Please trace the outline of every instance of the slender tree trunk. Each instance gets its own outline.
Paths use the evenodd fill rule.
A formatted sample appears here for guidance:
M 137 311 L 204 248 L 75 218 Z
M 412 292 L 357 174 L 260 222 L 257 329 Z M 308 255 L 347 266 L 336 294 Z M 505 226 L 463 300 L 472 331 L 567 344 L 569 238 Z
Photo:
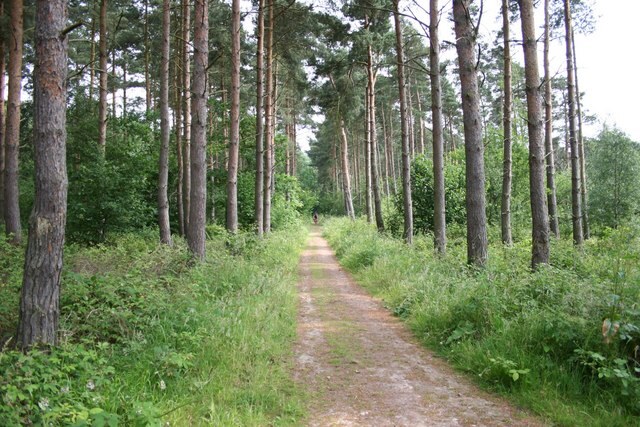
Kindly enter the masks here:
M 264 230 L 263 204 L 264 170 L 264 128 L 263 124 L 264 70 L 264 7 L 265 0 L 258 0 L 258 9 L 257 38 L 256 65 L 256 153 L 255 202 L 255 218 L 258 236 L 262 238 Z
M 97 0 L 93 0 L 91 8 L 91 18 L 90 41 L 90 50 L 89 69 L 90 73 L 89 94 L 89 100 L 93 102 L 93 98 L 95 83 L 95 69 L 96 45 L 95 41 L 96 29 L 96 24 L 95 7 Z
M 469 14 L 470 0 L 453 0 L 453 11 L 462 93 L 462 105 L 464 125 L 466 164 L 466 199 L 467 221 L 467 247 L 468 263 L 482 266 L 486 263 L 488 246 L 487 235 L 486 203 L 485 198 L 484 147 L 482 139 L 481 117 L 479 105 L 479 96 L 476 66 L 476 33 Z
M 176 38 L 174 78 L 175 88 L 174 113 L 176 148 L 176 154 L 178 170 L 177 171 L 177 189 L 176 202 L 178 210 L 178 214 L 179 236 L 186 236 L 185 223 L 186 223 L 183 203 L 184 199 L 183 195 L 184 191 L 183 178 L 184 161 L 183 157 L 182 126 L 183 121 L 182 118 L 183 113 L 182 108 L 183 103 L 182 98 L 183 91 L 181 87 L 182 80 L 181 77 L 181 68 L 182 55 L 181 50 L 184 44 Z
M 268 27 L 265 28 L 266 36 L 266 50 L 267 60 L 265 69 L 266 75 L 266 92 L 264 112 L 265 114 L 265 121 L 264 156 L 265 160 L 264 169 L 263 220 L 264 233 L 269 233 L 271 230 L 271 205 L 273 162 L 272 152 L 273 148 L 272 143 L 271 145 L 273 128 L 271 124 L 273 119 L 272 115 L 273 91 L 274 82 L 273 75 L 273 43 L 274 21 L 274 0 L 268 0 Z
M 4 204 L 5 231 L 11 242 L 16 245 L 20 244 L 22 239 L 22 231 L 19 204 L 19 148 L 20 136 L 22 63 L 23 41 L 23 0 L 10 0 L 10 6 L 9 25 L 10 29 L 9 36 L 9 52 L 8 75 L 9 79 L 5 136 Z
M 570 0 L 564 0 L 565 35 L 566 39 L 567 84 L 568 101 L 569 142 L 571 149 L 572 205 L 572 214 L 573 236 L 574 244 L 580 246 L 583 242 L 582 212 L 581 197 L 581 182 L 579 149 L 576 137 L 575 84 L 574 80 L 575 76 L 572 49 L 572 24 L 570 4 Z
M 504 55 L 504 96 L 503 119 L 503 166 L 502 189 L 501 212 L 501 231 L 502 243 L 506 245 L 512 245 L 511 212 L 512 168 L 512 124 L 513 102 L 512 87 L 511 64 L 509 19 L 509 15 L 508 0 L 502 0 L 503 31 Z
M 158 218 L 160 233 L 160 241 L 164 244 L 171 244 L 170 222 L 169 217 L 168 184 L 169 156 L 170 134 L 169 89 L 170 31 L 170 0 L 163 0 L 162 31 L 162 50 L 161 67 L 160 98 L 161 132 L 161 146 L 159 160 L 158 199 Z
M 439 13 L 438 0 L 430 0 L 430 25 L 429 29 L 430 45 L 430 74 L 431 88 L 433 139 L 432 143 L 433 149 L 434 198 L 434 241 L 436 252 L 443 255 L 446 253 L 446 246 L 447 242 L 446 233 L 445 200 L 444 159 L 444 138 L 440 68 L 440 50 L 438 29 L 439 19 Z
M 66 0 L 37 0 L 36 5 L 34 91 L 34 156 L 36 173 L 34 206 L 31 214 L 21 296 L 17 340 L 17 346 L 25 351 L 38 343 L 56 345 L 59 316 L 60 277 L 63 263 L 63 252 L 67 206 L 66 129 L 66 117 L 67 37 L 62 35 L 67 19 L 67 9 Z
M 206 163 L 207 121 L 208 117 L 207 110 L 208 88 L 207 81 L 208 57 L 208 0 L 195 0 L 194 11 L 194 36 L 193 40 L 194 54 L 194 77 L 192 83 L 191 108 L 192 117 L 191 128 L 190 160 L 191 168 L 190 203 L 187 239 L 189 248 L 194 257 L 201 261 L 205 259 L 206 251 L 205 241 L 206 211 Z
M 424 155 L 426 153 L 425 148 L 425 135 L 424 116 L 422 104 L 421 93 L 420 93 L 417 80 L 414 80 L 414 84 L 416 89 L 416 102 L 418 113 L 418 121 L 417 121 L 419 140 L 420 154 Z
M 122 86 L 123 96 L 122 94 L 123 104 L 122 117 L 126 117 L 128 108 L 127 101 L 127 65 L 129 61 L 129 57 L 126 47 L 123 53 L 123 60 L 122 65 L 123 75 Z
M 549 229 L 548 210 L 546 202 L 545 175 L 545 153 L 543 135 L 543 116 L 540 92 L 540 83 L 537 53 L 537 39 L 535 33 L 534 11 L 533 0 L 519 0 L 521 19 L 525 65 L 525 75 L 526 85 L 528 120 L 529 151 L 530 187 L 530 197 L 532 216 L 532 268 L 536 269 L 539 265 L 549 263 Z
M 376 118 L 375 89 L 376 78 L 375 74 L 369 78 L 372 80 L 369 91 L 369 109 L 370 133 L 372 157 L 371 161 L 372 165 L 372 185 L 374 204 L 375 218 L 378 231 L 383 232 L 384 230 L 384 223 L 382 209 L 380 189 L 379 163 L 377 137 Z
M 408 124 L 409 117 L 408 117 L 404 67 L 404 54 L 402 30 L 399 11 L 399 0 L 393 0 L 393 7 L 396 41 L 397 70 L 400 105 L 402 153 L 402 173 L 403 195 L 404 223 L 404 239 L 407 244 L 411 244 L 413 235 L 413 220 L 412 203 L 410 165 L 411 157 Z
M 555 179 L 555 156 L 552 137 L 553 116 L 552 115 L 552 94 L 551 79 L 549 59 L 550 39 L 549 10 L 549 0 L 544 0 L 545 27 L 544 44 L 544 71 L 545 75 L 544 79 L 545 95 L 545 148 L 546 166 L 548 207 L 550 227 L 550 231 L 556 238 L 560 238 L 557 210 L 557 201 Z
M 146 106 L 146 110 L 147 114 L 151 111 L 152 107 L 151 81 L 150 72 L 150 57 L 149 34 L 149 0 L 144 0 L 144 26 L 143 30 L 144 34 L 143 38 L 144 40 L 144 63 Z
M 355 213 L 352 200 L 348 153 L 348 141 L 343 119 L 339 119 L 340 123 L 340 135 L 342 144 L 341 151 L 341 158 L 343 177 L 343 191 L 345 202 L 346 215 L 351 219 L 355 221 Z
M 4 192 L 5 154 L 5 86 L 6 82 L 5 77 L 6 66 L 5 55 L 6 38 L 4 32 L 0 32 L 0 224 L 4 225 L 5 199 Z M 4 17 L 5 6 L 5 1 L 0 1 L 0 17 Z
M 372 163 L 371 159 L 372 155 L 372 151 L 371 147 L 372 145 L 370 131 L 371 127 L 370 123 L 369 94 L 371 81 L 369 81 L 365 90 L 366 94 L 365 99 L 365 110 L 364 114 L 365 118 L 364 141 L 365 173 L 365 201 L 367 222 L 372 224 L 374 215 L 373 211 L 372 192 Z M 356 167 L 355 173 L 358 174 L 360 169 L 359 167 Z
M 191 154 L 191 119 L 192 121 L 191 102 L 192 90 L 191 86 L 190 39 L 191 26 L 190 11 L 190 0 L 182 0 L 182 17 L 183 21 L 182 30 L 182 40 L 183 44 L 182 53 L 182 81 L 183 95 L 182 99 L 183 103 L 183 152 L 182 156 L 183 160 L 183 193 L 184 227 L 188 235 L 190 217 L 191 177 L 191 167 L 192 163 L 190 158 Z
M 588 218 L 588 200 L 586 170 L 586 162 L 584 146 L 583 131 L 583 118 L 581 108 L 581 99 L 579 86 L 577 61 L 575 43 L 574 31 L 572 26 L 571 33 L 572 54 L 574 63 L 575 87 L 575 98 L 577 110 L 578 131 L 577 138 L 578 147 L 580 159 L 581 195 L 582 215 L 582 223 L 584 239 L 590 239 L 590 230 Z
M 380 109 L 382 120 L 383 145 L 382 149 L 384 156 L 384 177 L 385 193 L 388 198 L 391 195 L 390 190 L 389 178 L 390 172 L 388 149 L 387 126 L 383 106 Z
M 231 135 L 229 147 L 229 162 L 227 184 L 227 196 L 226 227 L 229 232 L 236 233 L 238 228 L 237 181 L 239 149 L 239 141 L 240 137 L 239 130 L 240 106 L 240 29 L 241 25 L 240 12 L 240 0 L 232 0 L 232 21 L 231 26 L 232 44 L 231 61 L 232 65 L 231 80 Z
M 108 90 L 107 86 L 108 78 L 108 66 L 107 61 L 108 57 L 107 46 L 107 6 L 108 0 L 101 0 L 100 14 L 99 19 L 99 69 L 100 74 L 99 89 L 98 121 L 99 131 L 99 137 L 98 144 L 104 158 L 106 148 L 107 120 L 107 112 L 108 108 L 107 101 Z

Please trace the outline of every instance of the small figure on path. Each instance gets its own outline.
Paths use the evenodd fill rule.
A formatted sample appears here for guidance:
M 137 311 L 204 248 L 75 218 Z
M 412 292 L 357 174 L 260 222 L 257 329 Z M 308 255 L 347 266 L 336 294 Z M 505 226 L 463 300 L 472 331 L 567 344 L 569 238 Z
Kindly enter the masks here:
M 317 211 L 314 211 L 313 214 L 313 221 L 316 226 L 318 223 L 318 215 Z

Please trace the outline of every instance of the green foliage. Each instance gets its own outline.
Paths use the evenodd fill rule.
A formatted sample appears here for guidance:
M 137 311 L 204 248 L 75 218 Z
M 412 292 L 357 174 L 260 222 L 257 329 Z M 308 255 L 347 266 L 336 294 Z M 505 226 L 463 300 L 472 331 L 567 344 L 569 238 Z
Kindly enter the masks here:
M 69 111 L 68 143 L 67 157 L 69 180 L 67 233 L 69 240 L 89 244 L 104 242 L 109 233 L 135 230 L 155 224 L 158 153 L 158 139 L 148 123 L 139 118 L 131 116 L 110 119 L 108 137 L 106 145 L 106 154 L 103 159 L 97 144 L 96 118 L 85 110 L 90 106 L 85 103 L 79 103 Z
M 0 424 L 9 426 L 30 424 L 53 425 L 127 425 L 138 426 L 188 423 L 214 425 L 269 425 L 294 421 L 300 413 L 292 382 L 287 372 L 288 355 L 295 336 L 295 284 L 298 254 L 306 233 L 295 227 L 271 233 L 269 238 L 260 240 L 251 232 L 230 235 L 212 224 L 208 229 L 207 261 L 192 267 L 184 240 L 175 237 L 173 248 L 157 244 L 157 230 L 131 234 L 112 235 L 105 244 L 89 247 L 74 245 L 67 248 L 61 295 L 60 346 L 46 351 L 35 350 L 25 355 L 6 350 L 0 354 Z M 1 245 L 0 276 L 4 279 L 0 291 L 0 311 L 2 318 L 15 331 L 18 285 L 5 286 L 4 277 L 19 277 L 23 255 Z
M 633 141 L 621 131 L 615 128 L 611 129 L 605 126 L 597 138 L 587 144 L 588 157 L 587 172 L 590 199 L 589 210 L 590 218 L 600 225 L 610 227 L 617 227 L 640 210 L 640 165 L 640 145 Z
M 326 223 L 326 234 L 343 265 L 355 274 L 358 281 L 383 300 L 388 308 L 407 322 L 421 340 L 452 361 L 459 368 L 474 374 L 483 385 L 505 394 L 560 424 L 617 425 L 636 424 L 638 415 L 640 324 L 640 228 L 636 225 L 613 230 L 598 238 L 589 239 L 579 255 L 570 241 L 552 241 L 553 264 L 532 273 L 529 267 L 530 247 L 528 241 L 516 242 L 510 249 L 500 245 L 490 246 L 489 264 L 482 270 L 470 269 L 466 264 L 466 245 L 456 239 L 450 239 L 447 257 L 434 256 L 430 239 L 419 236 L 410 248 L 399 240 L 378 234 L 373 227 L 361 221 L 352 222 L 342 218 Z

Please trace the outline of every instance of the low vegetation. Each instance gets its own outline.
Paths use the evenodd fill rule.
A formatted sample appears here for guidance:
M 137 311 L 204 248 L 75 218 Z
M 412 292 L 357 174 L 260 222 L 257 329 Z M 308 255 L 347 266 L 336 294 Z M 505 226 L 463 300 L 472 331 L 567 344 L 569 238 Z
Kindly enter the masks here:
M 192 266 L 183 240 L 177 238 L 173 248 L 157 245 L 157 231 L 120 235 L 102 246 L 88 248 L 73 245 L 67 248 L 61 299 L 61 344 L 54 348 L 34 350 L 26 354 L 10 350 L 10 336 L 15 332 L 22 265 L 22 249 L 11 246 L 0 238 L 0 332 L 4 348 L 0 355 L 0 425 L 163 425 L 271 425 L 290 424 L 299 417 L 301 409 L 289 372 L 290 349 L 295 335 L 295 286 L 298 256 L 305 234 L 298 224 L 261 241 L 248 232 L 231 237 L 219 228 L 210 225 L 206 262 Z
M 601 237 L 590 239 L 579 252 L 567 241 L 553 241 L 552 264 L 532 273 L 529 266 L 530 242 L 523 240 L 508 248 L 498 244 L 491 246 L 488 266 L 480 270 L 467 266 L 463 234 L 451 229 L 448 255 L 442 258 L 434 256 L 432 239 L 419 236 L 411 247 L 404 245 L 400 239 L 379 235 L 374 227 L 363 222 L 335 219 L 327 222 L 326 235 L 342 263 L 372 293 L 382 299 L 387 307 L 407 322 L 420 340 L 449 360 L 458 368 L 471 374 L 480 384 L 505 396 L 560 425 L 632 425 L 638 423 L 640 410 L 640 227 L 635 225 L 603 232 Z

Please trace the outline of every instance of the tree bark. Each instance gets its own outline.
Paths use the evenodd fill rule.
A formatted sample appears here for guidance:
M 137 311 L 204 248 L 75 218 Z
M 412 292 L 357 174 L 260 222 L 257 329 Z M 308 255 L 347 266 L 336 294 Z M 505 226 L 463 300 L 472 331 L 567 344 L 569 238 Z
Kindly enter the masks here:
M 583 118 L 581 108 L 581 102 L 578 75 L 578 70 L 575 43 L 574 31 L 572 27 L 571 34 L 572 53 L 574 65 L 575 82 L 576 110 L 577 114 L 578 128 L 577 140 L 580 159 L 581 194 L 582 214 L 582 223 L 584 239 L 589 239 L 590 235 L 590 230 L 588 218 L 588 199 L 586 171 L 586 162 L 584 146 L 583 131 Z
M 5 149 L 5 86 L 6 82 L 5 77 L 6 66 L 5 55 L 6 38 L 4 32 L 0 32 L 0 224 L 4 225 L 5 199 L 4 193 Z M 4 16 L 5 6 L 5 1 L 0 1 L 0 16 Z
M 175 88 L 174 111 L 174 126 L 176 145 L 177 173 L 177 188 L 176 201 L 178 213 L 179 236 L 186 236 L 185 222 L 186 223 L 183 203 L 184 199 L 183 194 L 184 190 L 183 181 L 183 173 L 184 163 L 183 159 L 182 126 L 183 122 L 182 117 L 183 113 L 182 108 L 183 103 L 182 98 L 183 91 L 181 87 L 182 82 L 181 73 L 181 67 L 183 43 L 176 37 L 174 77 Z M 182 26 L 181 21 L 178 25 Z
M 99 65 L 100 71 L 98 116 L 99 136 L 98 145 L 104 158 L 106 148 L 107 122 L 107 113 L 108 107 L 107 103 L 108 87 L 108 66 L 107 61 L 108 57 L 107 46 L 107 6 L 108 0 L 101 0 L 100 14 L 99 19 Z
M 488 253 L 487 228 L 485 192 L 484 149 L 482 138 L 482 120 L 479 105 L 479 96 L 476 66 L 476 33 L 469 14 L 470 0 L 453 0 L 453 13 L 460 74 L 465 142 L 466 166 L 466 200 L 467 222 L 467 251 L 468 263 L 480 266 L 486 264 Z
M 264 128 L 263 124 L 264 70 L 264 6 L 265 0 L 258 0 L 256 67 L 256 152 L 255 150 L 256 160 L 255 195 L 255 210 L 256 232 L 259 237 L 263 237 L 264 227 L 263 207 L 264 168 Z
M 371 145 L 372 145 L 370 132 L 371 128 L 370 121 L 369 96 L 370 86 L 370 77 L 368 77 L 369 81 L 365 90 L 366 95 L 365 98 L 365 127 L 364 131 L 365 135 L 364 142 L 365 178 L 365 202 L 367 223 L 372 223 L 374 214 L 373 212 L 372 191 L 372 160 L 371 162 L 372 152 Z M 359 174 L 360 168 L 356 166 L 355 174 Z M 356 154 L 356 160 L 358 157 Z M 368 68 L 367 71 L 369 73 Z
M 193 41 L 194 53 L 194 77 L 192 82 L 191 111 L 192 115 L 191 126 L 190 163 L 191 167 L 190 204 L 187 240 L 190 251 L 197 260 L 204 261 L 206 253 L 205 237 L 206 215 L 206 142 L 208 88 L 207 80 L 208 58 L 208 0 L 196 0 L 194 7 L 194 37 Z
M 191 177 L 191 162 L 190 158 L 191 154 L 191 122 L 192 118 L 191 107 L 191 93 L 192 89 L 191 84 L 190 39 L 191 26 L 190 9 L 190 0 L 182 0 L 182 40 L 183 44 L 182 51 L 182 84 L 183 94 L 182 98 L 183 106 L 183 139 L 182 137 L 183 149 L 182 157 L 183 163 L 183 174 L 182 179 L 183 195 L 184 227 L 188 235 L 190 217 Z
M 565 27 L 566 49 L 567 75 L 568 123 L 569 121 L 569 143 L 571 150 L 571 169 L 572 191 L 572 215 L 573 237 L 574 244 L 578 246 L 582 245 L 584 239 L 583 235 L 582 218 L 581 191 L 581 183 L 579 147 L 576 138 L 575 84 L 574 80 L 575 76 L 572 49 L 572 24 L 570 4 L 570 0 L 564 0 L 564 13 Z
M 528 122 L 529 148 L 530 198 L 532 217 L 532 258 L 531 265 L 534 270 L 541 264 L 549 264 L 549 229 L 548 210 L 546 200 L 545 177 L 545 152 L 543 136 L 543 117 L 540 90 L 540 83 L 537 53 L 537 41 L 535 33 L 534 13 L 533 0 L 519 0 L 524 51 Z
M 393 0 L 393 7 L 396 41 L 397 69 L 400 105 L 401 127 L 402 159 L 403 208 L 404 210 L 404 231 L 403 236 L 407 244 L 411 244 L 413 236 L 413 221 L 410 164 L 411 158 L 408 125 L 407 99 L 406 92 L 404 66 L 404 57 L 403 40 L 399 9 L 399 0 Z
M 550 39 L 549 10 L 549 0 L 544 1 L 545 28 L 544 45 L 544 71 L 545 75 L 544 79 L 545 93 L 545 151 L 546 163 L 548 210 L 549 214 L 550 231 L 556 238 L 560 238 L 557 210 L 557 200 L 555 180 L 555 154 L 553 146 L 552 133 L 553 122 L 552 109 L 552 94 L 551 79 L 549 59 Z
M 438 29 L 439 19 L 439 13 L 438 0 L 430 0 L 430 25 L 429 29 L 430 45 L 430 73 L 432 108 L 432 119 L 433 133 L 432 137 L 434 186 L 434 243 L 436 252 L 442 255 L 446 253 L 447 240 L 446 235 L 445 196 L 444 163 L 444 136 L 440 68 L 440 50 Z
M 375 89 L 377 77 L 373 62 L 374 62 L 372 47 L 368 45 L 368 97 L 369 123 L 368 125 L 371 144 L 371 164 L 372 166 L 371 173 L 373 197 L 376 225 L 379 232 L 384 232 L 384 223 L 382 211 L 380 189 L 380 180 L 378 164 L 378 149 L 377 138 L 376 115 L 376 104 Z
M 62 35 L 67 19 L 67 9 L 66 0 L 37 0 L 36 7 L 35 40 L 36 56 L 34 79 L 34 132 L 35 192 L 34 205 L 30 220 L 29 235 L 26 253 L 17 337 L 17 346 L 25 351 L 38 343 L 56 345 L 59 316 L 60 275 L 62 270 L 67 202 L 66 139 L 66 119 L 67 37 Z
M 504 56 L 504 79 L 503 122 L 503 168 L 502 187 L 501 210 L 501 233 L 502 243 L 506 245 L 512 245 L 511 212 L 512 170 L 512 112 L 513 108 L 512 103 L 513 98 L 512 91 L 511 59 L 510 46 L 509 13 L 508 0 L 503 0 L 502 5 Z
M 96 29 L 96 23 L 95 6 L 98 0 L 93 0 L 91 8 L 91 18 L 90 41 L 90 45 L 89 72 L 90 76 L 89 87 L 89 100 L 93 101 L 94 88 L 95 84 L 95 68 L 96 45 L 95 41 Z
M 145 97 L 146 103 L 145 103 L 147 115 L 151 111 L 152 107 L 151 81 L 150 72 L 150 57 L 149 34 L 149 0 L 144 0 L 144 26 L 143 30 L 144 34 L 143 38 L 144 42 L 144 63 L 145 85 Z
M 341 149 L 341 161 L 343 177 L 342 181 L 343 183 L 343 190 L 346 214 L 350 219 L 355 220 L 355 213 L 352 200 L 350 176 L 348 153 L 348 141 L 345 128 L 344 121 L 339 118 L 340 126 L 340 135 L 342 144 Z
M 231 80 L 231 122 L 229 152 L 229 160 L 227 180 L 227 196 L 226 227 L 229 232 L 236 233 L 238 228 L 237 181 L 240 134 L 239 136 L 240 102 L 240 29 L 241 25 L 240 10 L 240 0 L 232 0 L 232 17 L 231 34 L 232 42 L 231 61 L 232 65 Z
M 269 233 L 271 230 L 271 201 L 272 189 L 273 159 L 272 155 L 273 147 L 271 141 L 273 128 L 271 124 L 273 119 L 272 112 L 274 78 L 273 71 L 273 43 L 274 21 L 274 0 L 268 0 L 268 27 L 265 28 L 266 34 L 266 52 L 267 58 L 265 70 L 266 74 L 266 92 L 264 112 L 265 117 L 264 158 L 264 168 L 263 211 L 263 223 L 264 233 Z
M 5 208 L 4 215 L 6 236 L 10 237 L 10 242 L 16 245 L 20 244 L 22 239 L 22 231 L 19 204 L 19 155 L 21 104 L 22 57 L 23 47 L 23 0 L 12 0 L 10 4 L 9 39 L 9 53 L 8 74 L 9 80 L 8 91 L 5 142 L 4 197 Z
M 161 131 L 161 146 L 159 160 L 158 199 L 158 218 L 160 233 L 160 241 L 164 244 L 171 244 L 171 238 L 169 212 L 168 187 L 169 154 L 170 136 L 169 89 L 170 33 L 170 0 L 163 0 L 162 19 L 162 51 L 161 66 L 160 99 Z

